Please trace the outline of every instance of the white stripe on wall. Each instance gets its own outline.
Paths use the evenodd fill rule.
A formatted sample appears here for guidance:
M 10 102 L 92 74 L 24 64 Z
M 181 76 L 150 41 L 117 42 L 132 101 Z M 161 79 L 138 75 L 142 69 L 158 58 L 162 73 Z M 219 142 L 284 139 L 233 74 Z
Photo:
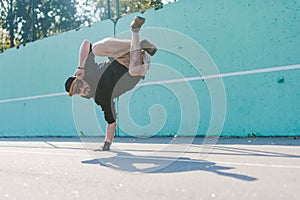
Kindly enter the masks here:
M 57 93 L 42 95 L 32 96 L 26 97 L 16 98 L 10 99 L 0 100 L 0 103 L 6 103 L 11 102 L 22 101 L 36 99 L 51 97 L 66 95 L 68 93 L 64 92 L 60 92 L 62 93 Z
M 241 71 L 237 72 L 233 72 L 221 74 L 209 75 L 205 76 L 201 76 L 186 78 L 169 80 L 154 82 L 149 82 L 138 84 L 138 86 L 142 86 L 160 84 L 179 83 L 179 82 L 190 81 L 202 80 L 218 78 L 229 77 L 236 76 L 253 74 L 264 73 L 270 72 L 281 71 L 296 69 L 300 69 L 300 64 L 296 65 L 286 66 L 277 67 L 269 68 L 267 68 L 255 70 Z
M 139 87 L 152 85 L 176 83 L 189 81 L 204 80 L 218 78 L 229 77 L 245 75 L 255 74 L 271 72 L 279 71 L 283 71 L 296 69 L 300 69 L 300 64 L 296 64 L 298 65 L 282 66 L 278 67 L 268 68 L 253 70 L 241 71 L 237 72 L 233 72 L 221 74 L 209 75 L 205 76 L 201 76 L 185 78 L 169 80 L 166 80 L 154 82 L 149 82 L 143 83 L 136 85 Z M 29 100 L 45 98 L 52 97 L 67 95 L 67 93 L 65 92 L 62 92 L 58 93 L 48 94 L 42 95 L 32 96 L 16 98 L 0 100 L 0 103 L 4 103 Z

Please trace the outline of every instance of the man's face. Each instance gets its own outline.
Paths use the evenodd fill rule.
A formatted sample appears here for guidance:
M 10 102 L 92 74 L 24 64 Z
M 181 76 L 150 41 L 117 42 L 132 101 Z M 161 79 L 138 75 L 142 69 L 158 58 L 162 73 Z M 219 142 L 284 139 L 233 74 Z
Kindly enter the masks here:
M 78 95 L 82 97 L 89 98 L 91 98 L 91 90 L 88 83 L 82 79 L 77 79 L 76 84 L 74 88 L 74 95 Z

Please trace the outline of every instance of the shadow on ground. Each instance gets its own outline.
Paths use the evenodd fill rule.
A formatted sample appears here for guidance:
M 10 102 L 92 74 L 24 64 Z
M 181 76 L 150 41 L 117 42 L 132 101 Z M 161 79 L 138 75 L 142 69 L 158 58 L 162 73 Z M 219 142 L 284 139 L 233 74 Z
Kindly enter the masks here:
M 108 167 L 113 169 L 118 170 L 125 172 L 150 173 L 176 173 L 192 171 L 202 171 L 214 173 L 218 175 L 229 177 L 245 181 L 253 181 L 258 180 L 254 177 L 241 174 L 226 172 L 227 171 L 235 168 L 231 167 L 220 166 L 213 162 L 202 160 L 195 160 L 188 158 L 181 158 L 177 159 L 170 157 L 157 157 L 141 156 L 133 155 L 129 153 L 125 152 L 114 152 L 115 154 L 114 156 L 103 158 L 99 158 L 101 157 L 95 159 L 82 161 L 83 164 L 94 164 Z

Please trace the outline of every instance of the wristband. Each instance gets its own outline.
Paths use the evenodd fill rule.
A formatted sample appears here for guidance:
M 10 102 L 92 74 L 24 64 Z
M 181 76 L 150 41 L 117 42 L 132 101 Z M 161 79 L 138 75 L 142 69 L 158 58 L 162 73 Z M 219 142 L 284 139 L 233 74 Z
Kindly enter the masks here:
M 78 67 L 78 69 L 86 69 L 83 67 Z

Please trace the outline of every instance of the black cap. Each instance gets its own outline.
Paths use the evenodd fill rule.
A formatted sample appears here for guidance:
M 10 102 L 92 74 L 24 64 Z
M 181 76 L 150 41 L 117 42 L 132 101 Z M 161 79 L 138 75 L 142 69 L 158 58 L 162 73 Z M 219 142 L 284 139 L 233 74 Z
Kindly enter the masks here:
M 76 78 L 75 76 L 71 76 L 73 77 L 68 77 L 68 78 L 65 83 L 65 89 L 69 94 L 70 88 L 73 82 Z

